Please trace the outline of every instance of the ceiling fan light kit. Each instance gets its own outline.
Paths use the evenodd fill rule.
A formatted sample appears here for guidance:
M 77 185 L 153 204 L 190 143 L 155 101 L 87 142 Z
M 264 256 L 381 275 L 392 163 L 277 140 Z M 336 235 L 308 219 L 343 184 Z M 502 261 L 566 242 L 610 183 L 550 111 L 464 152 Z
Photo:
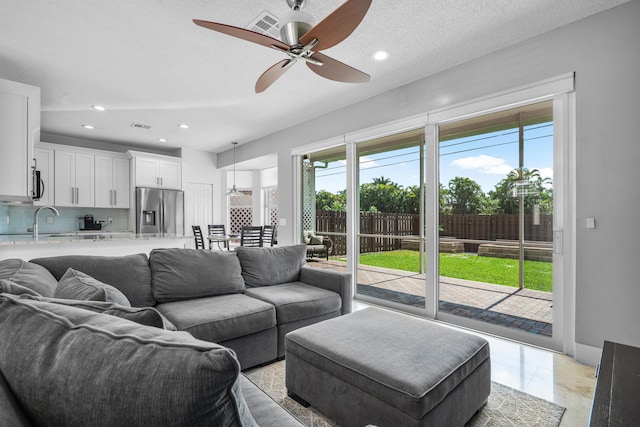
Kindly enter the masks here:
M 256 93 L 262 92 L 270 86 L 294 64 L 299 60 L 303 60 L 312 71 L 325 78 L 339 82 L 360 83 L 367 82 L 371 79 L 369 75 L 320 53 L 320 51 L 332 47 L 346 39 L 358 26 L 366 14 L 373 0 L 348 0 L 314 27 L 314 21 L 311 15 L 300 10 L 304 6 L 305 0 L 286 0 L 292 11 L 281 17 L 279 24 L 282 41 L 250 30 L 219 23 L 194 19 L 193 22 L 197 25 L 283 52 L 288 58 L 276 63 L 262 74 L 256 83 L 255 88 Z

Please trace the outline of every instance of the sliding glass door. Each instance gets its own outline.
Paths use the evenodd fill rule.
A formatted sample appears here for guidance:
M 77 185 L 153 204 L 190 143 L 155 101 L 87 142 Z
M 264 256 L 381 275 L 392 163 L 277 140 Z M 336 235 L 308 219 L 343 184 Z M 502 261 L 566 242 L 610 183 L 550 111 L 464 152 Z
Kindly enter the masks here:
M 424 242 L 424 131 L 422 127 L 417 129 L 357 143 L 356 148 L 358 217 L 357 225 L 356 296 L 381 300 L 394 305 L 425 309 Z
M 330 240 L 331 250 L 328 261 L 312 257 L 310 265 L 347 271 L 353 275 L 355 298 L 566 352 L 572 339 L 575 292 L 575 227 L 573 168 L 575 154 L 573 77 L 567 75 L 518 91 L 430 113 L 428 117 L 416 117 L 331 140 L 332 148 L 297 152 L 302 180 L 301 230 L 312 230 Z
M 301 156 L 302 190 L 302 199 L 301 220 L 303 235 L 301 239 L 307 243 L 324 245 L 328 248 L 329 260 L 318 255 L 310 255 L 308 260 L 310 265 L 317 267 L 342 271 L 346 271 L 346 226 L 347 222 L 346 201 L 346 150 L 344 145 L 315 152 Z M 313 241 L 309 238 L 311 232 L 314 236 Z
M 440 200 L 439 219 L 440 230 L 439 247 L 439 312 L 518 330 L 545 337 L 551 337 L 553 332 L 553 207 L 554 133 L 552 100 L 444 124 L 439 127 Z

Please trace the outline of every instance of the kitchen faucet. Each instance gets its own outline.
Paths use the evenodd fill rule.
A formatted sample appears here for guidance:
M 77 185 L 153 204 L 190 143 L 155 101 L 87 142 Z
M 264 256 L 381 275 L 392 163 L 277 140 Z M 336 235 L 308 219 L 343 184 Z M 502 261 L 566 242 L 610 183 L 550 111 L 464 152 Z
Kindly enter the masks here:
M 52 211 L 56 216 L 60 216 L 58 211 L 55 207 L 49 206 L 42 206 L 36 210 L 34 214 L 33 233 L 33 237 L 34 241 L 38 241 L 38 218 L 40 211 L 44 209 L 48 209 Z

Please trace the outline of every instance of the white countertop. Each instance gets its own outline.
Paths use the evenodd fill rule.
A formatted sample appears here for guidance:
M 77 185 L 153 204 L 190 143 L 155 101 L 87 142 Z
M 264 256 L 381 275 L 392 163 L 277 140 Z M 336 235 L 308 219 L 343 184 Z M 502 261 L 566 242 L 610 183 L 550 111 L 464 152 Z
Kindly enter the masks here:
M 76 232 L 47 234 L 41 234 L 38 241 L 34 241 L 32 234 L 14 234 L 0 235 L 0 245 L 33 245 L 68 242 L 83 242 L 88 243 L 92 241 L 97 242 L 108 240 L 139 240 L 162 239 L 183 239 L 187 236 L 175 235 L 143 234 L 138 234 L 128 231 L 116 231 L 112 232 L 104 231 L 80 231 Z

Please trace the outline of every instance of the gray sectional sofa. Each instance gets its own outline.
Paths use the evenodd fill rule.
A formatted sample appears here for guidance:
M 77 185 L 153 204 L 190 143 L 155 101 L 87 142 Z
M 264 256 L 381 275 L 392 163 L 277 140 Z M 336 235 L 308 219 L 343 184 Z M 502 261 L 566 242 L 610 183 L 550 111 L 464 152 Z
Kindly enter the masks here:
M 235 425 L 291 426 L 300 424 L 241 374 L 242 370 L 284 357 L 284 336 L 294 329 L 351 312 L 351 280 L 350 275 L 305 267 L 306 245 L 268 248 L 242 248 L 230 253 L 183 249 L 157 249 L 150 253 L 119 257 L 69 256 L 0 261 L 0 425 Z

